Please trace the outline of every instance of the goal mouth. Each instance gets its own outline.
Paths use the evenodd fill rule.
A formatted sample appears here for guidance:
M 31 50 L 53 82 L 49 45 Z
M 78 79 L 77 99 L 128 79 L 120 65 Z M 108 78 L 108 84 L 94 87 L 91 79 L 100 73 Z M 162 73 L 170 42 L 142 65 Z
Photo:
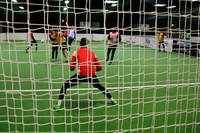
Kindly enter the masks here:
M 123 132 L 140 133 L 200 133 L 200 78 L 199 74 L 200 70 L 200 28 L 199 21 L 200 11 L 200 0 L 42 0 L 0 0 L 0 36 L 0 132 L 61 132 L 84 133 L 92 132 L 99 133 L 118 133 Z M 84 48 L 80 46 L 81 39 L 88 44 Z

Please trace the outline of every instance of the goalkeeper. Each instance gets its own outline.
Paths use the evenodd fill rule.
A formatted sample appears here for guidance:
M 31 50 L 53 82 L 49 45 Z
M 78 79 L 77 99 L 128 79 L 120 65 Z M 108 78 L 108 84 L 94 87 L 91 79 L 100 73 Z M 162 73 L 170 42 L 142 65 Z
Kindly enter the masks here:
M 89 82 L 94 85 L 93 86 L 97 88 L 109 99 L 111 99 L 112 103 L 113 104 L 117 104 L 117 101 L 113 99 L 113 98 L 109 92 L 105 90 L 105 88 L 100 84 L 98 79 L 96 75 L 96 71 L 101 71 L 102 69 L 102 67 L 100 63 L 95 55 L 95 53 L 87 49 L 88 40 L 86 38 L 82 38 L 80 42 L 80 46 L 81 48 L 74 52 L 74 53 L 71 60 L 70 66 L 70 70 L 73 71 L 75 68 L 77 62 L 78 64 L 78 71 L 79 73 L 74 75 L 68 80 L 65 82 L 60 91 L 59 99 L 57 104 L 54 107 L 55 110 L 59 110 L 61 108 L 61 104 L 64 98 L 64 93 L 66 93 L 66 90 L 71 87 L 77 85 L 82 82 Z

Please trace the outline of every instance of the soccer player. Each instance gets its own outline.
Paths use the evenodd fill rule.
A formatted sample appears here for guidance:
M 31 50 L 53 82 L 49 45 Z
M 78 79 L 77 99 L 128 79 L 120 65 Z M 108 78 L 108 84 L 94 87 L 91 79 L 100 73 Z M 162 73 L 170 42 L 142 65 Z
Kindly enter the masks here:
M 70 52 L 71 45 L 74 39 L 75 41 L 76 37 L 75 27 L 72 25 L 72 28 L 68 30 L 68 42 L 69 50 Z
M 49 36 L 49 37 L 52 42 L 52 61 L 56 61 L 57 60 L 58 50 L 58 42 L 56 40 L 56 32 L 52 30 L 51 29 Z
M 64 36 L 66 40 L 65 41 L 67 46 L 67 44 L 68 32 L 68 30 L 66 30 L 63 34 L 62 32 L 62 36 Z
M 113 31 L 109 33 L 108 38 L 109 42 L 107 43 L 109 44 L 107 53 L 107 57 L 106 61 L 109 61 L 109 57 L 111 52 L 112 52 L 111 57 L 111 61 L 110 59 L 109 65 L 111 65 L 113 60 L 116 49 L 119 42 L 121 42 L 121 36 L 119 32 L 115 29 Z
M 62 52 L 65 58 L 66 62 L 68 62 L 68 61 L 67 57 L 65 53 L 69 54 L 68 55 L 69 58 L 70 56 L 70 55 L 68 51 L 68 47 L 66 42 L 66 38 L 59 32 L 57 30 L 56 35 L 56 39 L 59 45 L 62 45 Z
M 34 43 L 36 47 L 36 51 L 35 51 L 37 54 L 38 50 L 38 46 L 37 42 L 34 37 L 33 32 L 30 32 L 31 45 L 27 48 L 26 49 L 26 53 L 28 53 L 28 50 L 32 47 L 33 43 Z
M 64 98 L 64 94 L 65 94 L 67 89 L 80 83 L 85 82 L 89 82 L 94 85 L 93 86 L 97 88 L 109 99 L 111 99 L 112 103 L 113 104 L 117 104 L 117 101 L 113 99 L 113 98 L 109 92 L 105 90 L 105 88 L 100 84 L 98 79 L 96 75 L 96 71 L 101 71 L 102 69 L 102 67 L 97 57 L 96 57 L 94 52 L 90 51 L 87 47 L 88 41 L 86 38 L 82 38 L 80 42 L 80 46 L 81 48 L 74 52 L 74 53 L 71 60 L 70 66 L 70 70 L 73 71 L 75 68 L 77 62 L 78 68 L 78 73 L 74 75 L 68 80 L 65 82 L 60 91 L 59 99 L 57 104 L 54 107 L 55 110 L 59 110 L 61 108 L 61 104 Z
M 164 38 L 164 34 L 159 31 L 158 31 L 157 35 L 159 43 L 159 51 L 161 51 L 161 44 L 163 48 L 164 53 L 165 51 Z

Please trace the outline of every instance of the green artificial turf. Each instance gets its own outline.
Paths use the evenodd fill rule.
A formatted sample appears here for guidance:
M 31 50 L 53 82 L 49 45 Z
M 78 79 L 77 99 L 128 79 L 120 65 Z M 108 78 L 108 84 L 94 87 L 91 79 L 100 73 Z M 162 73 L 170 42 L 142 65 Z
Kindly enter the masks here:
M 114 98 L 118 100 L 119 104 L 113 105 L 96 89 L 93 86 L 86 83 L 72 88 L 67 92 L 63 106 L 63 110 L 56 112 L 52 110 L 53 106 L 57 101 L 58 94 L 63 82 L 71 76 L 76 73 L 77 69 L 71 72 L 67 63 L 66 64 L 60 50 L 57 62 L 51 62 L 51 46 L 48 42 L 39 44 L 39 52 L 35 54 L 35 48 L 33 47 L 29 54 L 25 53 L 25 49 L 29 44 L 24 41 L 5 41 L 0 44 L 0 132 L 97 132 L 102 133 L 106 132 L 111 133 L 115 132 L 152 133 L 200 133 L 200 106 L 199 85 L 200 79 L 199 75 L 200 69 L 200 64 L 198 58 L 182 54 L 163 52 L 159 52 L 153 49 L 126 44 L 121 43 L 116 52 L 113 64 L 109 65 L 105 62 L 106 56 L 106 46 L 103 41 L 94 42 L 90 42 L 89 48 L 96 53 L 103 67 L 102 71 L 97 73 L 101 84 L 107 88 Z M 79 49 L 79 42 L 73 42 L 70 54 L 72 55 L 74 50 Z

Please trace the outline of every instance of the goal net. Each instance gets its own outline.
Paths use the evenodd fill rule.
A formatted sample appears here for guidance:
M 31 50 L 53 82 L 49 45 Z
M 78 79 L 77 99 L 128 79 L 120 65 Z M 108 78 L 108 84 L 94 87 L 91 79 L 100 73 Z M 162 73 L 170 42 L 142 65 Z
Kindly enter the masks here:
M 74 132 L 86 133 L 90 132 L 105 133 L 118 133 L 123 132 L 130 133 L 200 133 L 200 63 L 199 59 L 200 53 L 200 0 L 80 0 L 0 0 L 0 132 Z M 61 109 L 57 111 L 53 109 L 58 100 L 61 88 L 64 82 L 80 71 L 77 65 L 74 71 L 70 71 L 69 63 L 74 52 L 80 48 L 80 39 L 85 37 L 89 40 L 88 49 L 94 52 L 102 66 L 102 70 L 95 73 L 101 85 L 104 86 L 118 103 L 113 105 L 111 101 L 96 88 L 89 82 L 82 83 L 67 89 L 64 99 L 61 105 Z M 51 30 L 60 34 L 59 39 L 67 40 L 67 44 L 70 45 L 70 37 L 72 37 L 72 43 L 69 51 L 70 57 L 63 55 L 63 45 L 53 45 L 58 39 L 52 41 L 50 38 Z M 118 31 L 121 37 L 121 42 L 117 43 L 117 47 L 113 47 L 109 45 L 108 34 L 110 33 L 115 35 Z M 74 29 L 76 35 L 72 34 L 71 29 Z M 117 41 L 120 40 L 118 35 Z M 58 52 L 56 59 L 56 51 Z

